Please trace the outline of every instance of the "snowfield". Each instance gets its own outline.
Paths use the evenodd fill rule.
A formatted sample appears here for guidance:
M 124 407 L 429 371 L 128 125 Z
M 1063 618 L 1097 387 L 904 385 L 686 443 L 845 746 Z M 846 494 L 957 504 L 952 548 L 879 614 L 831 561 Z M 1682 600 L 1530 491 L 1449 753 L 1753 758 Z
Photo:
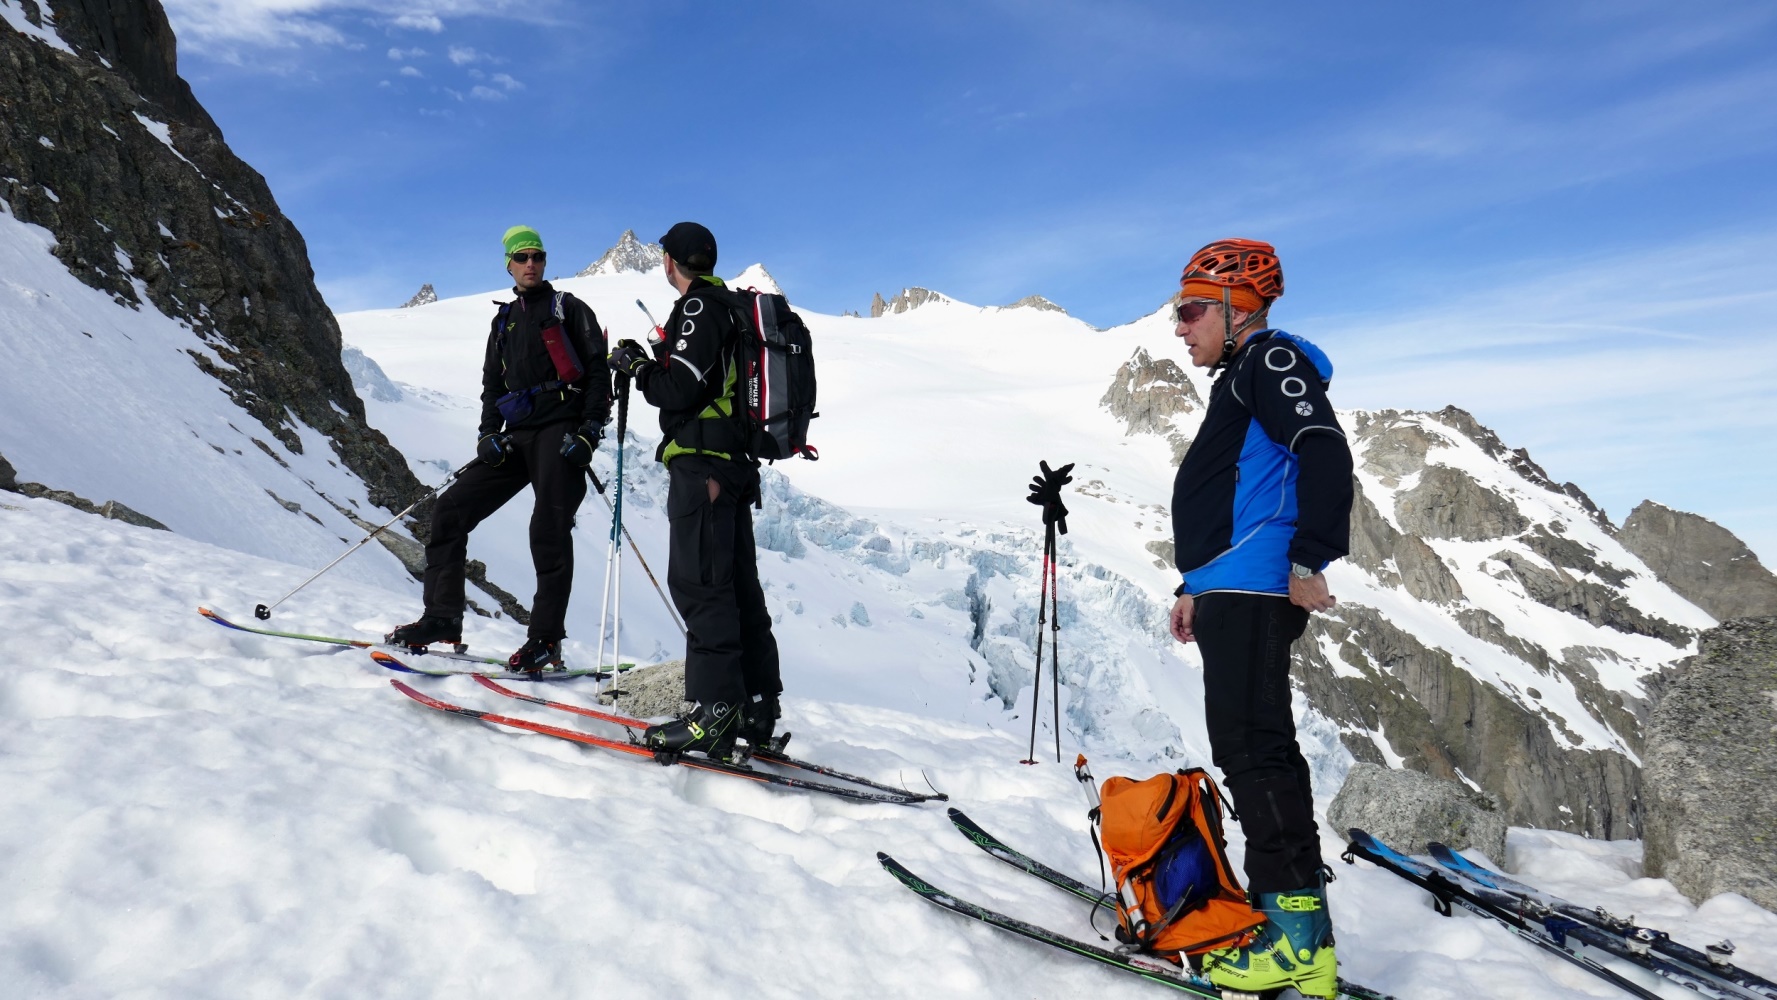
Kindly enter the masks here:
M 0 593 L 12 654 L 0 679 L 0 798 L 7 804 L 0 830 L 0 977 L 6 997 L 436 997 L 445 996 L 992 997 L 1159 996 L 1159 988 L 958 918 L 912 896 L 879 869 L 873 853 L 886 850 L 922 876 L 984 904 L 1090 939 L 1085 906 L 988 858 L 950 828 L 942 807 L 854 804 L 681 770 L 434 713 L 397 694 L 363 652 L 225 631 L 196 616 L 197 604 L 238 607 L 243 582 L 274 588 L 300 580 L 303 569 L 9 495 L 0 500 Z M 870 776 L 922 788 L 925 776 L 986 827 L 1048 862 L 1088 878 L 1097 869 L 1080 796 L 1064 767 L 1017 765 L 1025 746 L 1017 734 L 868 704 L 864 691 L 854 700 L 790 697 L 785 706 L 798 753 Z M 1609 985 L 1520 944 L 1502 929 L 1473 917 L 1436 918 L 1425 894 L 1362 862 L 1339 868 L 1331 890 L 1345 975 L 1406 998 L 1613 997 Z M 1694 944 L 1734 937 L 1744 964 L 1771 976 L 1777 917 L 1729 895 L 1692 909 L 1666 882 L 1634 878 L 1638 846 L 1514 829 L 1508 864 L 1542 886 L 1635 913 Z M 346 634 L 378 631 L 398 615 L 365 613 L 412 598 L 339 578 L 324 578 L 308 600 L 305 627 Z M 507 700 L 459 678 L 413 683 L 464 704 L 608 734 L 604 724 Z M 1096 773 L 1151 774 L 1154 766 L 1099 755 Z M 577 682 L 548 686 L 554 697 L 589 703 L 589 688 Z M 518 640 L 510 622 L 487 623 L 487 640 Z

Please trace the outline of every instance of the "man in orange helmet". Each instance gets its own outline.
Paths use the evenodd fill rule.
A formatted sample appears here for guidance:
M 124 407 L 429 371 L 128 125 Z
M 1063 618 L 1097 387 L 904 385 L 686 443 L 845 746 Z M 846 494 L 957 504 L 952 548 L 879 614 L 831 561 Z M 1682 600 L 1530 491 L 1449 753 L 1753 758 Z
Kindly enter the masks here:
M 1203 658 L 1207 725 L 1215 764 L 1221 769 L 1247 840 L 1245 868 L 1253 904 L 1268 920 L 1250 945 L 1213 951 L 1202 958 L 1206 975 L 1224 989 L 1261 993 L 1292 986 L 1306 996 L 1335 996 L 1336 961 L 1325 893 L 1326 877 L 1313 810 L 1309 770 L 1296 740 L 1288 675 L 1291 643 L 1303 634 L 1309 613 L 1335 606 L 1322 569 L 1347 553 L 1353 459 L 1326 393 L 1333 365 L 1315 345 L 1267 325 L 1269 305 L 1283 292 L 1283 275 L 1273 246 L 1260 241 L 1231 239 L 1214 242 L 1193 255 L 1174 300 L 1176 335 L 1185 341 L 1194 365 L 1218 372 L 1204 420 L 1176 475 L 1172 507 L 1176 560 L 1183 579 L 1171 615 L 1171 632 L 1180 642 L 1197 642 Z

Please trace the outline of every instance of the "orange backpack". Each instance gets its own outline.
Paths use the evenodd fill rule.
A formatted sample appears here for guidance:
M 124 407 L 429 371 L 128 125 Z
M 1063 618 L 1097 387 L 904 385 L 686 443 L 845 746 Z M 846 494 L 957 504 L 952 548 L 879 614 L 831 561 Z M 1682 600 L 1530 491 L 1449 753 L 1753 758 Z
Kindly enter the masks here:
M 1096 844 L 1108 859 L 1117 886 L 1118 940 L 1150 952 L 1197 955 L 1219 948 L 1245 944 L 1266 918 L 1253 909 L 1228 860 L 1221 819 L 1226 802 L 1214 780 L 1203 769 L 1193 768 L 1138 781 L 1122 777 L 1107 778 L 1091 816 Z M 1083 756 L 1076 765 L 1076 774 L 1089 790 L 1093 786 Z

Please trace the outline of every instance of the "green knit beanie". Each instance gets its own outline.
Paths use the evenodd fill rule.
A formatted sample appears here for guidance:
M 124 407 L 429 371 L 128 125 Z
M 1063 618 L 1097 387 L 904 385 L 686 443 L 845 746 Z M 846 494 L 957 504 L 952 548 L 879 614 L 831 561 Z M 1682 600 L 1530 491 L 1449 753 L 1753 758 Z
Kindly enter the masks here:
M 513 253 L 525 250 L 545 250 L 540 236 L 532 227 L 525 225 L 515 225 L 507 230 L 503 238 L 504 254 L 509 257 Z

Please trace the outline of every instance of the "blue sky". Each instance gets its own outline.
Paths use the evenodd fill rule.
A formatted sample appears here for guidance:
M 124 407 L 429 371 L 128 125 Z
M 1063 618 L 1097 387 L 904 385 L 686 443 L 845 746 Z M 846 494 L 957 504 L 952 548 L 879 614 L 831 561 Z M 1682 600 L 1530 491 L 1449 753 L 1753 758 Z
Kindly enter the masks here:
M 1341 368 L 1333 390 L 1341 406 L 1466 407 L 1561 478 L 1580 482 L 1618 521 L 1644 496 L 1721 521 L 1777 564 L 1777 392 L 1777 8 L 1761 0 L 1713 3 L 1227 4 L 1051 0 L 716 5 L 414 0 L 164 0 L 180 38 L 182 71 L 241 156 L 259 168 L 306 237 L 320 284 L 336 310 L 399 304 L 423 281 L 452 296 L 500 285 L 497 236 L 516 220 L 542 229 L 556 270 L 578 270 L 630 227 L 651 240 L 682 217 L 706 222 L 721 241 L 724 271 L 762 260 L 799 303 L 824 312 L 866 308 L 872 294 L 920 284 L 983 305 L 1040 293 L 1099 326 L 1147 314 L 1169 293 L 1190 250 L 1218 235 L 1252 235 L 1278 244 L 1289 281 L 1274 320 L 1325 345 Z

